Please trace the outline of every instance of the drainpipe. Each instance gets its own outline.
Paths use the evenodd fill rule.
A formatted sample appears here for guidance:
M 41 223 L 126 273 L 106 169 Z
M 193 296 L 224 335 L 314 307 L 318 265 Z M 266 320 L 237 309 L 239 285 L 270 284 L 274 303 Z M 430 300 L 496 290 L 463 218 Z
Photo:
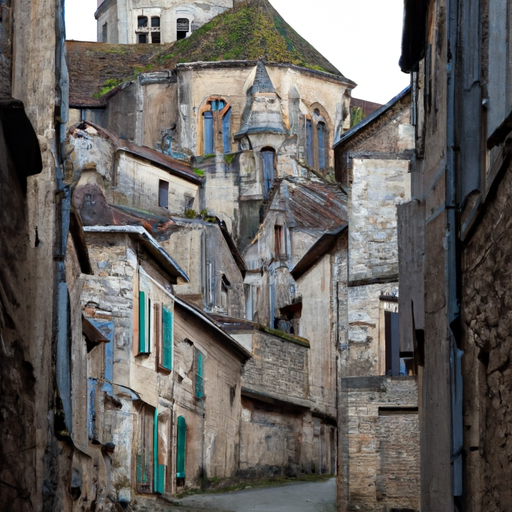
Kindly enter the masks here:
M 461 366 L 463 351 L 459 349 L 460 339 L 459 322 L 460 318 L 459 297 L 460 272 L 457 255 L 457 223 L 456 214 L 457 200 L 456 187 L 457 183 L 456 170 L 456 141 L 455 137 L 456 109 L 456 64 L 458 29 L 458 20 L 459 0 L 447 0 L 448 25 L 447 96 L 447 155 L 446 178 L 446 198 L 447 220 L 446 232 L 447 248 L 446 282 L 447 290 L 447 310 L 449 329 L 450 362 L 451 424 L 452 435 L 451 444 L 452 488 L 455 503 L 459 502 L 463 492 L 463 471 L 462 458 L 463 436 L 463 384 Z

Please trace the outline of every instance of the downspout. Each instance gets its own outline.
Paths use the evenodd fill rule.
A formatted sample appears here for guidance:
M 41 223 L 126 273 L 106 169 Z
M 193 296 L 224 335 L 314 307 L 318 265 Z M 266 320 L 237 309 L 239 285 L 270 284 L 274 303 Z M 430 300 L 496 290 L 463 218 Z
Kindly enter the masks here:
M 446 177 L 446 198 L 447 220 L 446 232 L 447 248 L 446 278 L 447 310 L 449 330 L 451 415 L 451 429 L 452 433 L 450 458 L 452 467 L 452 489 L 455 503 L 463 494 L 463 469 L 462 458 L 463 436 L 463 386 L 461 366 L 463 352 L 459 349 L 458 340 L 460 333 L 458 328 L 460 319 L 459 292 L 460 272 L 457 255 L 457 223 L 456 210 L 457 206 L 456 145 L 455 131 L 456 115 L 456 61 L 457 53 L 459 0 L 447 0 L 448 23 L 447 30 L 448 34 L 447 63 L 447 154 Z

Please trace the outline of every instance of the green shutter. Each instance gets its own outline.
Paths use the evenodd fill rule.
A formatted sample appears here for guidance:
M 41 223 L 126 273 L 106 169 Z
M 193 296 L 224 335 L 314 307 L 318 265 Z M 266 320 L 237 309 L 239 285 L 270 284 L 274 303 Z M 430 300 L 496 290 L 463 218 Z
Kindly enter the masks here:
M 154 492 L 158 492 L 158 413 L 157 408 L 154 409 L 153 436 L 153 469 L 154 475 L 153 473 Z
M 179 416 L 177 422 L 177 452 L 176 475 L 177 478 L 185 478 L 185 465 L 186 443 L 186 432 L 187 428 L 185 419 L 183 416 Z
M 147 353 L 147 345 L 146 334 L 147 330 L 146 323 L 146 293 L 140 290 L 139 295 L 139 353 Z
M 173 313 L 164 307 L 163 310 L 163 333 L 162 352 L 163 350 L 162 359 L 162 366 L 168 370 L 172 370 L 173 342 Z
M 166 493 L 165 492 L 165 480 L 166 466 L 164 465 L 158 465 L 157 469 L 156 486 L 155 492 L 162 494 Z
M 202 353 L 198 351 L 197 354 L 197 359 L 196 380 L 195 393 L 197 398 L 201 398 L 204 396 L 203 373 L 203 357 Z

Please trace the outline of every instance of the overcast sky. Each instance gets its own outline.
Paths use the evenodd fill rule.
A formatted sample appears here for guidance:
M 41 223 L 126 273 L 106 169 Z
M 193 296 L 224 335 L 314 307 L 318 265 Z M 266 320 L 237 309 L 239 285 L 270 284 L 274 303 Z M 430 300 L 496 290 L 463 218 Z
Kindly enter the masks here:
M 358 86 L 353 92 L 354 97 L 382 103 L 386 103 L 409 84 L 409 75 L 402 74 L 398 66 L 400 49 L 403 9 L 403 0 L 269 0 L 291 26 L 314 46 L 346 76 L 356 82 Z M 94 17 L 97 0 L 66 0 L 66 22 L 67 38 L 85 41 L 96 41 L 96 23 Z

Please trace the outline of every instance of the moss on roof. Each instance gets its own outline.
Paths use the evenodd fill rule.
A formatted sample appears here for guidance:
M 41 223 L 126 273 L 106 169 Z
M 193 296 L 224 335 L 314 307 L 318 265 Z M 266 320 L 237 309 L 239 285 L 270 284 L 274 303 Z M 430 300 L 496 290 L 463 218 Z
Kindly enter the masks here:
M 180 63 L 263 60 L 270 63 L 290 64 L 335 75 L 350 82 L 324 57 L 294 30 L 279 14 L 267 0 L 244 0 L 235 2 L 235 7 L 220 14 L 194 32 L 190 37 L 171 44 L 154 45 L 148 44 L 127 45 L 123 44 L 91 43 L 72 41 L 66 41 L 68 67 L 70 75 L 70 102 L 71 106 L 92 107 L 103 105 L 104 95 L 121 83 L 133 80 L 139 73 L 173 68 Z
M 268 62 L 293 64 L 299 66 L 325 72 L 339 76 L 343 76 L 338 69 L 334 66 L 304 39 L 289 25 L 284 20 L 267 0 L 248 0 L 235 3 L 235 7 L 222 13 L 197 30 L 189 38 L 176 42 L 170 49 L 164 49 L 155 57 L 159 63 L 168 62 L 172 65 L 188 62 L 205 62 L 235 60 L 247 60 L 252 61 L 262 59 Z

